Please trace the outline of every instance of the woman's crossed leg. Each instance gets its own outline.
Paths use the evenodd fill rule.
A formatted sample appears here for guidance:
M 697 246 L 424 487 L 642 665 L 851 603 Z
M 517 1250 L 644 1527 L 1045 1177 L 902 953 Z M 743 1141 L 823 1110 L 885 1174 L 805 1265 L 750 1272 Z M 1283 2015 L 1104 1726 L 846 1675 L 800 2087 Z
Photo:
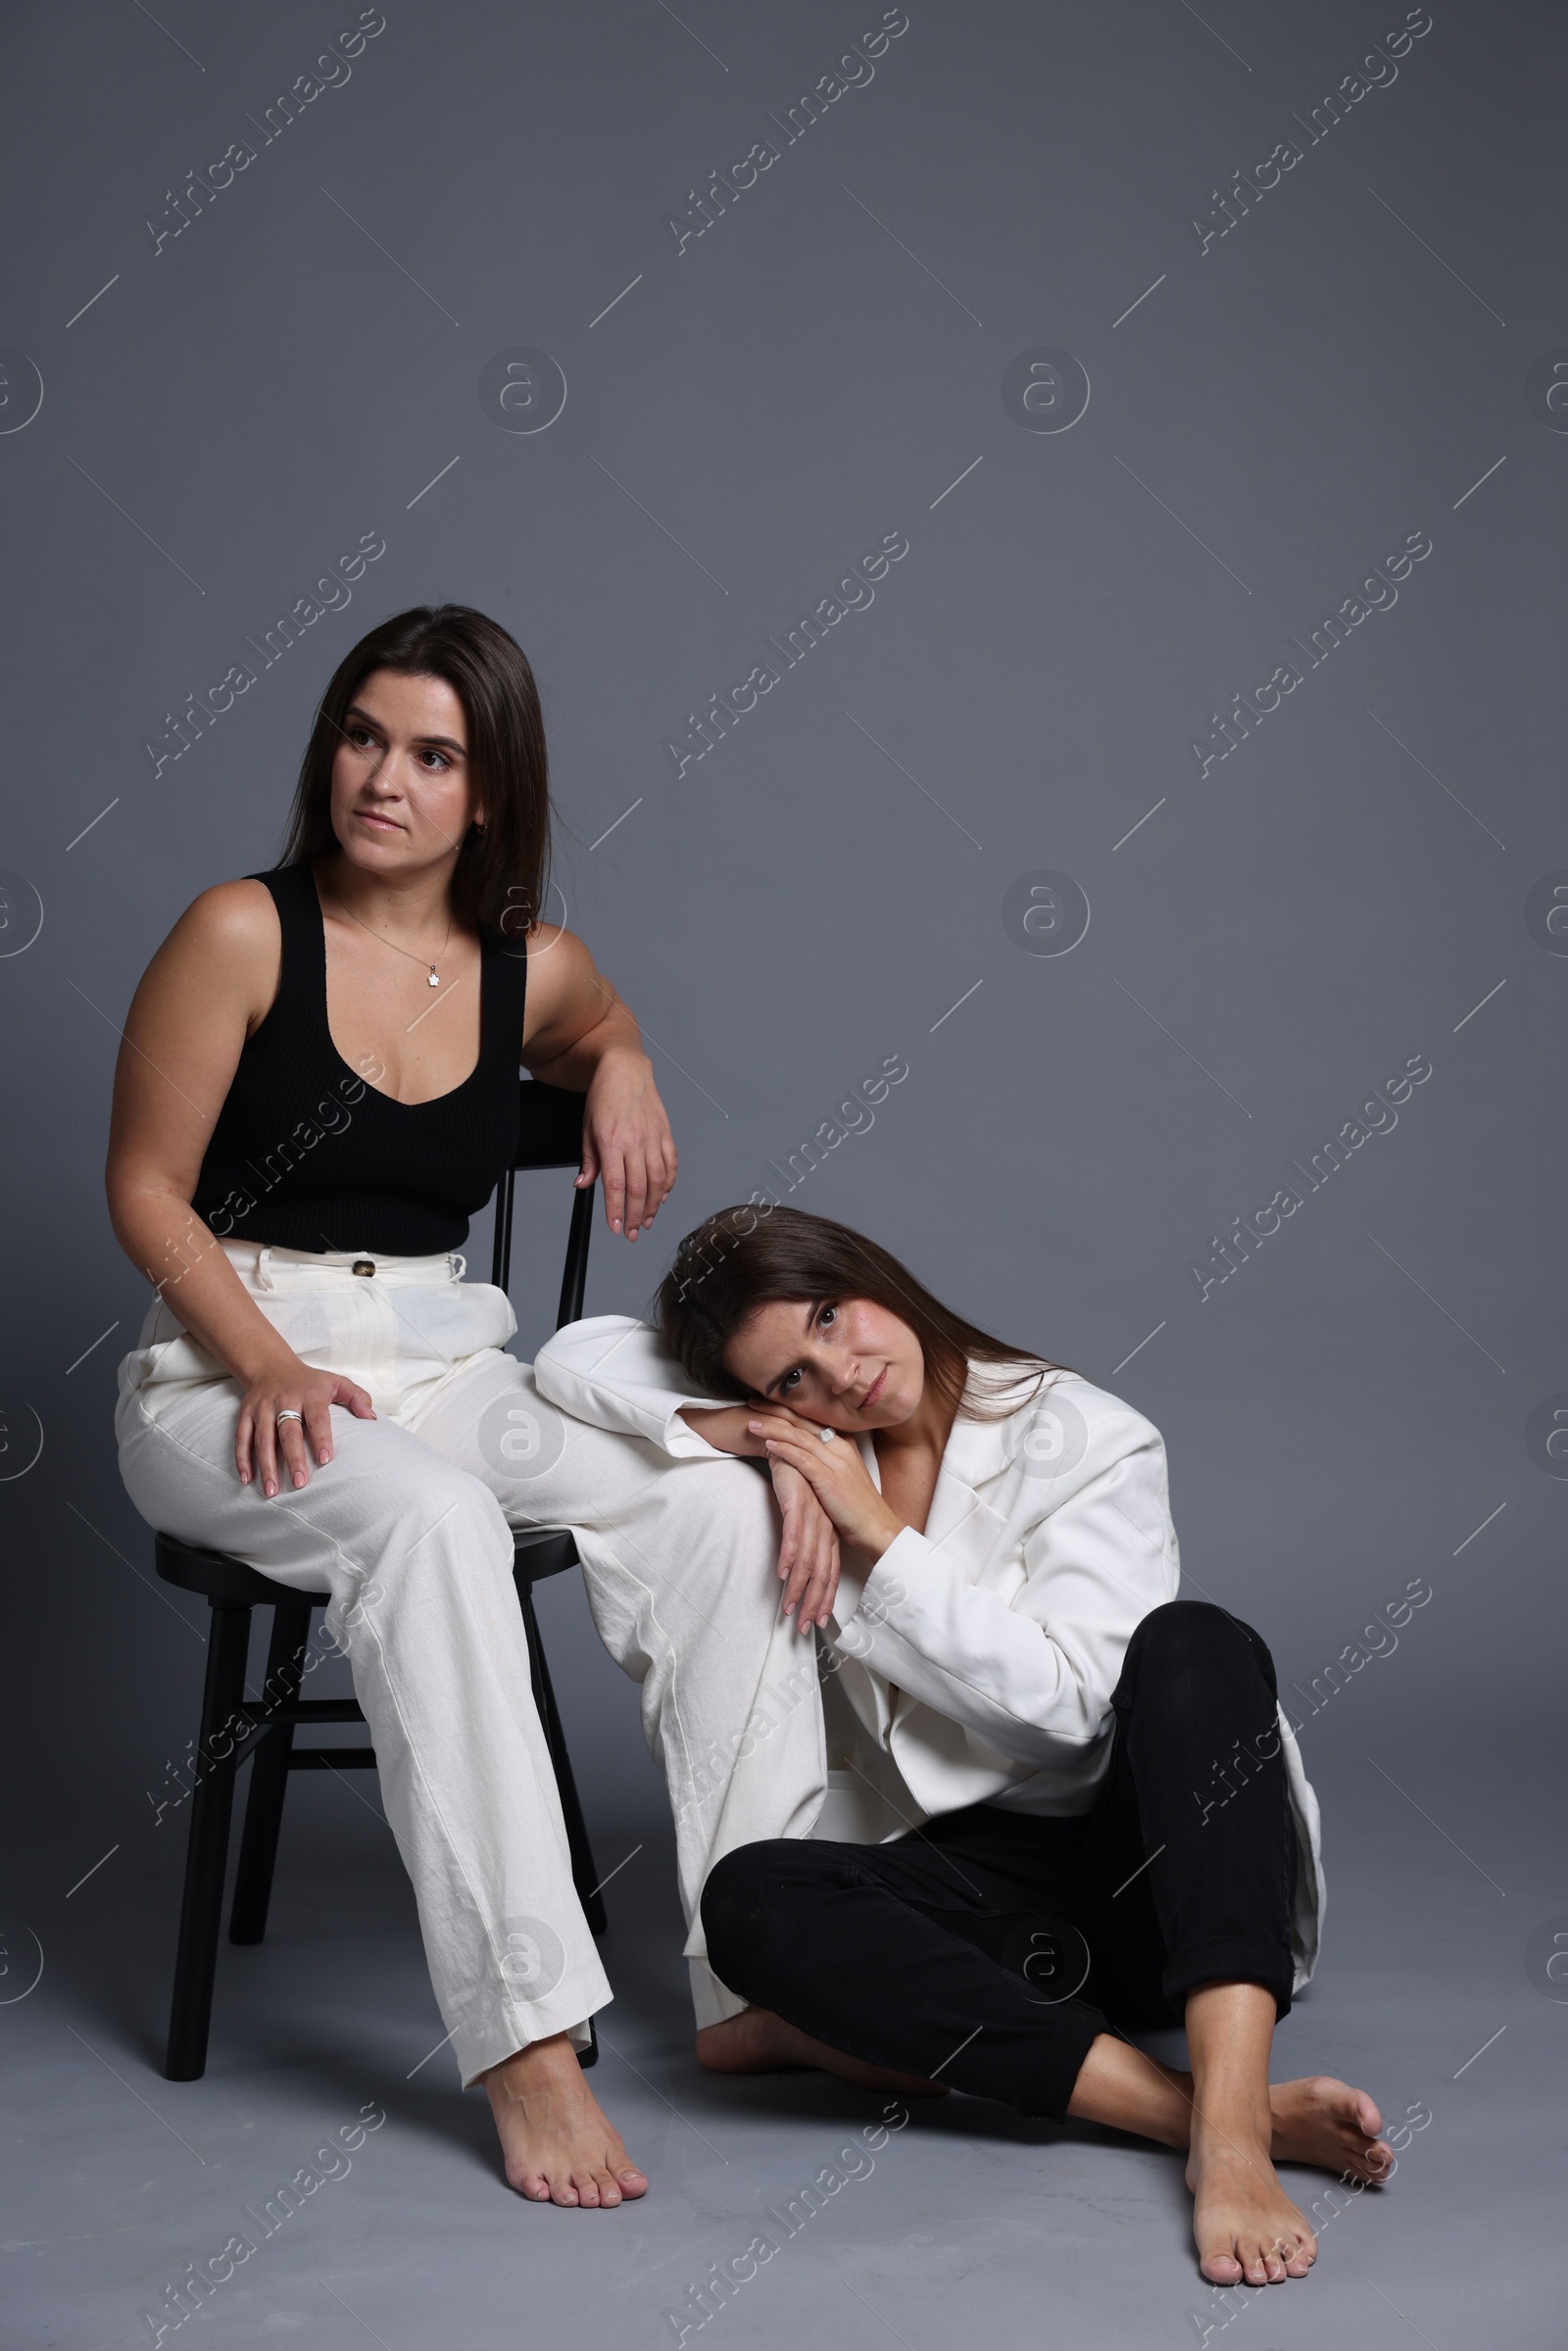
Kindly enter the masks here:
M 732 1854 L 714 1870 L 702 1903 L 714 1967 L 753 2006 L 700 2036 L 700 2056 L 720 2071 L 818 2064 L 854 2080 L 989 2095 L 1037 2116 L 1088 2119 L 1187 2150 L 1200 2267 L 1213 2283 L 1263 2283 L 1305 2275 L 1317 2250 L 1309 2223 L 1279 2182 L 1274 2163 L 1295 2160 L 1378 2180 L 1393 2161 L 1368 2094 L 1324 2076 L 1269 2086 L 1268 2048 L 1291 1987 L 1283 1773 L 1258 1775 L 1222 1824 L 1192 1801 L 1239 1725 L 1254 1736 L 1273 1709 L 1272 1674 L 1258 1639 L 1221 1610 L 1177 1602 L 1153 1612 L 1136 1630 L 1115 1698 L 1120 1737 L 1094 1814 L 1082 1821 L 1043 1819 L 980 1804 L 880 1847 L 772 1842 Z M 1127 2040 L 1125 2028 L 1185 2022 L 1192 2072 L 1160 2065 Z

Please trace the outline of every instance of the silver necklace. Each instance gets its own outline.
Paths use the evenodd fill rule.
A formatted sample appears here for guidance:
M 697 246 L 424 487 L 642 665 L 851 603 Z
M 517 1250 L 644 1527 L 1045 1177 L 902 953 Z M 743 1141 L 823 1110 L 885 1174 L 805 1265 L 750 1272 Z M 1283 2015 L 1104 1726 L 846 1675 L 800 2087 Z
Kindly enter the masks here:
M 410 959 L 428 965 L 428 986 L 438 989 L 441 984 L 436 964 L 445 955 L 452 932 L 452 918 L 450 914 L 445 938 L 437 958 L 433 961 L 401 948 L 366 923 L 340 899 L 336 902 L 344 912 L 382 944 Z

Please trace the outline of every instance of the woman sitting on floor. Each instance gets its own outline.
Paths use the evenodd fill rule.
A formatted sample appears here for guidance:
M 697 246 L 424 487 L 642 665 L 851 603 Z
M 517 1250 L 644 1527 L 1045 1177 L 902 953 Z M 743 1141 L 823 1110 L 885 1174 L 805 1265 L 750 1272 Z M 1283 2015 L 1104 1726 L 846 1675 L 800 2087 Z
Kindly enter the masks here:
M 820 1674 L 764 1683 L 728 1754 L 703 1755 L 660 1738 L 682 1847 L 705 1852 L 710 1870 L 688 1951 L 712 1984 L 697 2055 L 720 2072 L 815 2065 L 864 2084 L 965 2090 L 1039 2116 L 1088 2119 L 1186 2151 L 1201 2272 L 1216 2284 L 1302 2278 L 1316 2255 L 1312 2229 L 1275 2176 L 1277 2159 L 1381 2179 L 1393 2160 L 1369 2095 L 1323 2077 L 1269 2086 L 1271 2033 L 1314 1966 L 1322 1893 L 1316 1812 L 1262 1640 L 1220 1606 L 1180 1599 L 1162 1440 L 1146 1418 L 1081 1377 L 998 1343 L 942 1305 L 883 1248 L 843 1226 L 782 1206 L 721 1210 L 682 1243 L 648 1325 L 596 1317 L 557 1335 L 535 1360 L 537 1391 L 571 1415 L 691 1463 L 712 1451 L 790 1464 L 809 1485 L 837 1536 L 789 1579 L 784 1607 L 826 1634 Z M 860 1841 L 836 1841 L 820 1808 L 832 1779 L 872 1791 Z M 1159 2064 L 1129 2043 L 1127 2031 L 1185 2024 L 1192 2073 Z M 682 1561 L 643 1559 L 650 1610 L 682 1594 Z M 821 1698 L 826 1745 L 799 1736 Z M 743 1781 L 749 1837 L 737 1840 L 735 1788 Z

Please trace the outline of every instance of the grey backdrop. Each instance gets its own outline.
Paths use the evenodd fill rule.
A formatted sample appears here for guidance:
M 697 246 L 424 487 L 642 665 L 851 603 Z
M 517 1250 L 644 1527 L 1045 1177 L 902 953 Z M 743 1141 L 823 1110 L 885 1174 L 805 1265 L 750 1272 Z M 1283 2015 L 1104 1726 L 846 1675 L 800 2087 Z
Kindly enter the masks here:
M 1561 1858 L 1520 1809 L 1555 1766 L 1566 1460 L 1547 1449 L 1562 1353 L 1560 1075 L 1568 944 L 1549 916 L 1568 853 L 1558 756 L 1568 318 L 1561 292 L 1563 20 L 1544 5 L 1395 6 L 957 5 L 929 0 L 791 119 L 881 11 L 826 6 L 386 4 L 255 9 L 126 5 L 11 10 L 0 463 L 13 551 L 5 588 L 13 680 L 2 833 L 7 1105 L 3 1515 L 15 1614 L 13 1952 L 33 1935 L 151 2098 L 179 1857 L 146 1800 L 195 1725 L 200 1610 L 151 1585 L 151 1539 L 119 1490 L 110 1430 L 115 1369 L 148 1298 L 109 1234 L 100 1183 L 117 1026 L 147 957 L 198 889 L 271 861 L 316 695 L 358 633 L 407 604 L 453 597 L 492 612 L 528 650 L 547 702 L 565 911 L 644 1021 L 683 1155 L 672 1204 L 635 1251 L 596 1231 L 589 1311 L 639 1310 L 684 1226 L 776 1174 L 889 1056 L 908 1073 L 788 1197 L 869 1229 L 972 1317 L 1122 1392 L 1164 1430 L 1189 1586 L 1248 1616 L 1304 1689 L 1413 1578 L 1432 1597 L 1302 1733 L 1335 1836 L 1369 1839 L 1365 1943 L 1418 1976 L 1461 1916 L 1479 1936 L 1479 1992 L 1444 2016 L 1413 2095 L 1506 2016 L 1522 2082 L 1562 2037 L 1526 1936 L 1564 1908 Z M 563 1588 L 548 1623 L 595 1836 L 663 1850 L 634 1702 Z M 519 1347 L 545 1336 L 563 1231 L 562 1186 L 539 1182 L 521 1211 Z M 329 1782 L 296 1791 L 323 1841 L 396 1882 L 382 1834 Z M 908 549 L 813 646 L 786 666 L 788 633 L 890 536 Z M 701 759 L 694 719 L 762 662 L 778 679 Z M 1286 1187 L 1301 1203 L 1222 1281 L 1214 1244 Z M 286 120 L 272 105 L 341 34 L 352 56 Z M 1412 1059 L 1431 1073 L 1388 1113 L 1361 1107 Z M 385 548 L 344 590 L 316 584 L 363 543 Z M 143 1973 L 104 1966 L 132 1915 Z M 1314 1191 L 1309 1155 L 1357 1119 Z M 102 2340 L 136 2293 L 105 2286 Z M 1429 1904 L 1401 1943 L 1405 1878 Z

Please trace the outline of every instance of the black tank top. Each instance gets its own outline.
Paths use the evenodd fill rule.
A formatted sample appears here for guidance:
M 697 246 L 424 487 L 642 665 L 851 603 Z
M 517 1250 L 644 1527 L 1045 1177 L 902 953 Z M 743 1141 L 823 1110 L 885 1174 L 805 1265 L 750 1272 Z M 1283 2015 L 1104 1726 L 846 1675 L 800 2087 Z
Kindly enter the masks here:
M 250 876 L 270 889 L 283 935 L 277 999 L 246 1042 L 202 1164 L 192 1206 L 217 1236 L 307 1250 L 419 1255 L 456 1249 L 515 1153 L 527 957 L 482 933 L 480 1051 L 476 1067 L 459 1087 L 426 1102 L 406 1105 L 373 1088 L 342 1058 L 332 1041 L 327 1020 L 324 924 L 312 869 L 303 863 Z

